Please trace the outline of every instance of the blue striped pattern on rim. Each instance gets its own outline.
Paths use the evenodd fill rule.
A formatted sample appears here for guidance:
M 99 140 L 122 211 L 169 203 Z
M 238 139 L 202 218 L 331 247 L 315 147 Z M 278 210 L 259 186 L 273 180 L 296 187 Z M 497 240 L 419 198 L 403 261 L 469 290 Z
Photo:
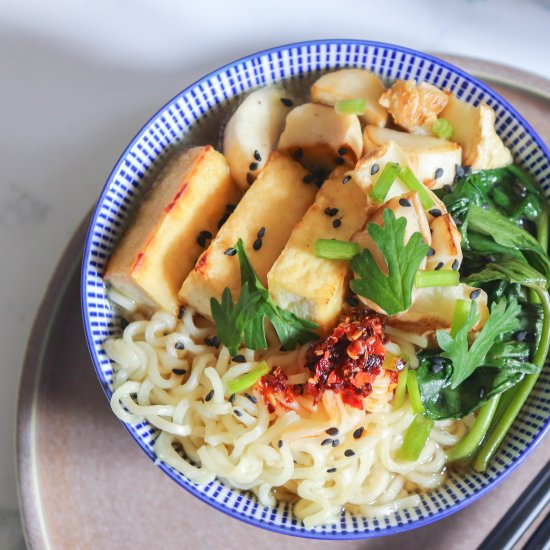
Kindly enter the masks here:
M 252 88 L 321 69 L 345 67 L 364 67 L 386 79 L 409 78 L 429 82 L 441 88 L 448 88 L 461 98 L 474 104 L 485 101 L 496 111 L 496 130 L 512 152 L 517 163 L 531 173 L 549 195 L 550 181 L 550 152 L 528 123 L 502 98 L 488 87 L 454 66 L 425 54 L 394 45 L 356 40 L 324 40 L 287 45 L 248 56 L 211 73 L 182 91 L 155 114 L 131 142 L 112 172 L 102 192 L 92 218 L 84 252 L 81 287 L 83 317 L 87 340 L 95 369 L 107 398 L 111 397 L 112 367 L 103 348 L 104 339 L 120 333 L 120 320 L 109 307 L 101 277 L 106 261 L 147 184 L 147 176 L 170 152 L 197 120 L 226 100 Z M 345 513 L 338 524 L 307 531 L 293 515 L 290 505 L 280 504 L 274 510 L 261 506 L 251 494 L 230 488 L 218 481 L 201 486 L 191 483 L 181 474 L 163 463 L 156 464 L 186 490 L 219 510 L 248 523 L 280 533 L 320 539 L 354 539 L 393 534 L 430 523 L 462 508 L 489 490 L 508 475 L 535 446 L 549 427 L 550 405 L 550 372 L 547 364 L 535 388 L 487 472 L 480 474 L 471 471 L 464 476 L 452 473 L 445 484 L 423 496 L 420 506 L 391 516 L 372 520 Z M 144 451 L 155 461 L 152 447 L 156 432 L 146 421 L 134 426 L 125 426 Z

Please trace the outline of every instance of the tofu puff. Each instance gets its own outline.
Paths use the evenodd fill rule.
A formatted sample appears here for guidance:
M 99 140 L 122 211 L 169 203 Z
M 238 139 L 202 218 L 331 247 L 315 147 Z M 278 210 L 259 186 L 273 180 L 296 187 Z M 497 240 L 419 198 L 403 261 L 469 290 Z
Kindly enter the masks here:
M 195 307 L 199 312 L 207 317 L 211 317 L 210 300 L 213 297 L 219 300 L 225 288 L 229 288 L 235 301 L 240 294 L 241 282 L 239 263 L 237 256 L 231 255 L 232 249 L 240 237 L 243 241 L 249 258 L 260 280 L 266 285 L 268 272 L 285 246 L 294 226 L 302 217 L 315 198 L 317 187 L 310 183 L 304 183 L 304 177 L 310 174 L 300 165 L 282 153 L 273 152 L 263 170 L 244 196 L 205 252 L 201 255 L 192 271 L 184 282 L 179 293 L 180 300 Z
M 348 262 L 317 258 L 314 253 L 314 246 L 317 239 L 334 239 L 347 240 L 358 230 L 364 226 L 367 214 L 366 209 L 367 198 L 360 187 L 349 177 L 346 185 L 342 183 L 346 171 L 342 166 L 334 171 L 318 193 L 314 203 L 293 230 L 286 246 L 268 274 L 268 286 L 271 297 L 281 307 L 289 310 L 299 316 L 318 323 L 322 334 L 329 332 L 336 322 L 341 312 L 350 273 Z
M 191 148 L 176 156 L 160 175 L 150 193 L 141 203 L 134 221 L 123 236 L 107 266 L 104 277 L 106 282 L 145 308 L 152 310 L 161 308 L 175 314 L 179 306 L 178 291 L 203 249 L 200 243 L 215 234 L 228 206 L 236 204 L 241 194 L 231 177 L 229 167 L 224 157 L 210 146 Z

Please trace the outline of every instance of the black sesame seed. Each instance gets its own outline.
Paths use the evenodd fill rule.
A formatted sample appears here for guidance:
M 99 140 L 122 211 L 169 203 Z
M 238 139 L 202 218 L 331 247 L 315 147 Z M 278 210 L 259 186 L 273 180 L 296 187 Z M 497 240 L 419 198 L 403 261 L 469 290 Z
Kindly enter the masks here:
M 303 182 L 307 184 L 309 184 L 313 182 L 315 178 L 316 177 L 312 174 L 307 174 L 307 175 L 303 177 Z
M 353 438 L 355 439 L 359 439 L 362 435 L 364 431 L 364 427 L 358 427 L 353 433 Z
M 477 290 L 473 290 L 470 294 L 470 298 L 473 300 L 477 299 L 480 295 L 481 291 L 481 289 L 475 289 Z
M 436 208 L 429 210 L 429 215 L 430 213 L 433 217 L 437 217 L 441 216 L 442 213 L 440 209 Z
M 355 455 L 355 452 L 351 449 L 346 449 L 344 453 L 344 454 L 346 457 L 350 457 Z
M 172 368 L 172 372 L 177 375 L 183 375 L 187 372 L 186 371 L 185 369 L 174 368 L 173 370 Z
M 342 223 L 343 222 L 339 219 L 335 219 L 332 223 L 333 227 L 336 228 L 340 227 Z
M 120 328 L 123 332 L 129 324 L 129 322 L 127 319 L 123 318 L 120 321 Z
M 350 296 L 346 297 L 346 303 L 351 307 L 357 307 L 359 304 L 359 300 L 353 296 Z
M 244 355 L 240 354 L 236 355 L 232 358 L 232 361 L 238 363 L 242 363 L 246 362 Z
M 204 230 L 200 232 L 200 235 L 206 238 L 207 239 L 212 239 L 212 235 L 213 236 L 211 232 L 207 230 Z
M 133 392 L 134 393 L 130 393 L 129 396 L 132 398 L 130 399 L 135 399 L 133 400 L 137 399 L 137 393 Z
M 324 212 L 327 216 L 332 217 L 336 215 L 339 211 L 339 210 L 340 209 L 336 208 L 327 207 L 324 211 Z
M 214 389 L 211 389 L 205 397 L 204 400 L 206 402 L 208 402 L 213 398 L 214 394 Z
M 345 160 L 341 157 L 336 157 L 335 161 L 336 165 L 338 165 L 340 166 L 344 164 Z
M 431 362 L 434 363 L 443 363 L 444 361 L 444 359 L 440 356 L 435 356 L 431 358 Z
M 405 198 L 401 198 L 400 200 L 399 198 L 399 204 L 404 207 L 411 207 L 412 205 L 412 204 L 409 200 Z
M 324 446 L 329 445 L 333 443 L 333 440 L 330 438 L 326 438 L 328 439 L 324 439 L 321 443 L 321 446 Z
M 237 255 L 237 249 L 232 247 L 230 248 L 229 248 L 223 253 L 227 256 L 235 256 L 236 253 Z
M 326 472 L 329 473 L 333 473 L 337 471 L 337 468 L 335 467 L 334 467 L 327 469 Z
M 460 268 L 459 267 L 460 264 L 458 259 L 455 259 L 452 264 L 452 270 L 456 271 Z
M 253 154 L 254 158 L 257 162 L 261 162 L 262 158 L 258 150 L 255 150 Z
M 426 255 L 427 256 L 429 257 L 435 255 L 435 250 L 431 247 L 430 247 Z
M 436 362 L 432 361 L 431 365 L 431 369 L 433 373 L 437 373 L 443 370 L 443 364 L 440 362 Z
M 343 184 L 347 184 L 351 180 L 351 176 L 350 175 L 346 175 L 343 179 L 342 182 Z
M 256 252 L 257 251 L 261 248 L 263 243 L 261 238 L 257 238 L 254 242 L 253 244 L 253 248 Z
M 237 417 L 241 417 L 243 413 L 238 409 L 234 409 L 234 413 Z
M 262 226 L 258 232 L 257 235 L 258 238 L 263 238 L 263 237 L 265 234 L 266 229 L 265 226 Z
M 332 447 L 337 447 L 340 443 L 341 442 L 337 439 L 334 439 L 332 442 Z
M 484 397 L 486 393 L 486 389 L 483 387 L 482 386 L 479 390 L 479 397 L 480 399 Z
M 489 204 L 487 203 L 483 203 L 482 206 L 483 209 L 488 210 L 489 208 Z
M 283 445 L 283 440 L 279 440 L 278 442 L 278 446 L 280 449 Z
M 342 147 L 338 149 L 338 154 L 341 156 L 343 156 L 347 154 L 348 153 L 348 149 L 346 147 Z
M 464 170 L 462 166 L 457 164 L 455 166 L 455 173 L 457 178 L 461 178 L 464 177 Z
M 235 399 L 236 395 L 235 393 L 234 393 L 230 395 L 228 400 L 229 400 L 230 403 L 233 403 Z
M 199 235 L 196 240 L 199 245 L 204 248 L 206 247 L 206 239 L 203 235 Z
M 255 180 L 254 175 L 249 172 L 248 174 L 247 172 L 246 180 L 249 185 L 252 185 L 254 181 Z
M 435 172 L 434 177 L 434 179 L 438 179 L 442 177 L 444 173 L 444 170 L 442 168 L 438 168 Z
M 220 344 L 220 342 L 217 336 L 213 336 L 212 338 L 207 337 L 206 339 L 205 337 L 204 343 L 208 346 L 216 348 L 218 348 Z
M 290 98 L 282 98 L 280 99 L 284 106 L 285 105 L 287 107 L 292 107 L 294 103 Z
M 302 158 L 303 155 L 303 151 L 300 147 L 293 152 L 293 155 L 294 159 L 298 160 L 298 159 Z
M 248 169 L 253 171 L 251 172 L 253 172 L 258 169 L 258 163 L 256 162 L 252 162 L 248 165 Z
M 334 427 L 325 430 L 327 434 L 333 436 L 338 435 L 339 431 L 338 428 Z
M 464 223 L 463 222 L 461 219 L 457 218 L 454 218 L 453 216 L 453 220 L 456 226 L 460 226 Z
M 515 337 L 516 341 L 521 342 L 525 341 L 527 337 L 527 331 L 520 331 L 516 333 Z
M 436 266 L 435 268 L 436 272 L 437 270 L 441 270 L 443 268 L 444 264 L 443 262 L 439 262 Z
M 443 189 L 445 193 L 451 193 L 452 191 L 452 187 L 448 184 L 447 184 L 443 186 Z
M 255 404 L 257 403 L 257 398 L 248 393 L 244 393 L 244 396 L 250 401 Z
M 184 350 L 185 348 L 185 346 L 183 342 L 178 342 L 175 344 L 175 348 L 179 350 Z
M 371 175 L 374 175 L 379 172 L 380 168 L 379 164 L 375 163 L 371 168 Z
M 182 319 L 185 313 L 185 308 L 183 305 L 179 307 L 178 314 L 178 319 Z
M 464 175 L 468 175 L 472 173 L 472 167 L 468 165 L 464 165 L 466 166 L 463 166 Z

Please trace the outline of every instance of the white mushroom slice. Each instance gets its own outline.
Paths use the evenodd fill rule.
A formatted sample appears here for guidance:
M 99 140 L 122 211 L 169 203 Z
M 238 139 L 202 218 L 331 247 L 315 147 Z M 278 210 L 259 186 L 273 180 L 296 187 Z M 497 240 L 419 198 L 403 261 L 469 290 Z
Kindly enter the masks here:
M 447 269 L 451 269 L 458 270 L 461 264 L 463 258 L 461 246 L 461 235 L 456 226 L 450 214 L 444 214 L 433 219 L 430 224 L 431 236 L 431 247 L 433 255 L 427 257 L 426 270 Z
M 360 186 L 368 197 L 367 211 L 368 217 L 381 205 L 370 198 L 370 193 L 376 184 L 386 165 L 391 162 L 399 164 L 403 168 L 409 166 L 407 157 L 401 148 L 394 141 L 388 141 L 381 147 L 366 154 L 357 164 L 354 171 L 349 173 Z M 389 190 L 385 198 L 386 201 L 409 192 L 408 187 L 397 177 Z M 430 211 L 435 209 L 435 214 L 446 213 L 446 209 L 444 205 L 430 189 L 426 188 L 427 192 L 433 200 L 434 205 L 427 210 L 428 221 L 430 222 L 433 217 Z
M 425 335 L 433 333 L 437 330 L 450 330 L 452 322 L 456 301 L 460 299 L 469 300 L 475 298 L 480 319 L 473 330 L 479 330 L 485 323 L 489 315 L 487 304 L 487 296 L 484 291 L 462 283 L 456 286 L 434 287 L 416 289 L 412 305 L 407 311 L 391 317 L 386 320 L 387 324 L 405 331 Z
M 433 125 L 436 121 L 439 114 L 447 103 L 447 95 L 436 87 L 426 83 L 416 84 L 413 80 L 404 81 L 399 79 L 381 96 L 379 103 L 388 109 L 396 124 L 415 134 L 431 135 Z
M 455 176 L 456 166 L 462 164 L 462 150 L 459 144 L 430 136 L 415 135 L 400 131 L 368 125 L 363 131 L 364 149 L 365 153 L 379 148 L 389 141 L 395 142 L 403 151 L 411 168 L 418 179 L 431 189 L 436 189 L 448 184 L 452 184 Z
M 372 216 L 366 224 L 375 223 L 383 227 L 383 214 L 386 209 L 391 209 L 394 213 L 396 218 L 405 218 L 407 222 L 405 230 L 404 243 L 406 244 L 413 233 L 420 232 L 425 242 L 429 245 L 431 244 L 431 235 L 427 217 L 422 206 L 420 199 L 417 192 L 408 192 L 402 195 L 394 197 L 382 205 Z M 362 249 L 368 249 L 382 271 L 387 274 L 388 272 L 386 261 L 383 255 L 368 232 L 367 227 L 364 230 L 355 234 L 352 240 L 358 243 Z M 359 296 L 359 299 L 372 309 L 380 313 L 386 313 L 377 304 L 364 297 Z M 425 257 L 419 267 L 420 270 L 424 269 L 427 261 Z
M 342 164 L 353 167 L 362 153 L 362 142 L 361 127 L 357 116 L 337 114 L 333 108 L 319 104 L 307 103 L 293 109 L 287 116 L 285 127 L 280 139 L 278 148 L 291 156 L 310 169 L 332 171 L 337 165 Z
M 449 121 L 453 127 L 452 140 L 460 144 L 463 149 L 462 164 L 470 166 L 473 170 L 498 168 L 513 163 L 512 155 L 495 131 L 495 112 L 486 103 L 481 103 L 476 107 L 458 99 L 450 93 L 447 105 L 440 115 Z
M 290 109 L 280 100 L 284 97 L 281 91 L 273 87 L 266 87 L 255 91 L 246 97 L 229 120 L 225 128 L 224 135 L 223 152 L 231 169 L 232 175 L 239 188 L 246 190 L 263 168 L 283 129 L 285 118 Z
M 363 98 L 366 106 L 364 113 L 358 116 L 367 123 L 381 127 L 386 126 L 388 115 L 386 109 L 379 104 L 380 97 L 385 90 L 383 83 L 375 74 L 363 69 L 341 69 L 324 75 L 315 82 L 311 89 L 311 98 L 313 102 L 320 103 L 331 106 L 340 100 Z

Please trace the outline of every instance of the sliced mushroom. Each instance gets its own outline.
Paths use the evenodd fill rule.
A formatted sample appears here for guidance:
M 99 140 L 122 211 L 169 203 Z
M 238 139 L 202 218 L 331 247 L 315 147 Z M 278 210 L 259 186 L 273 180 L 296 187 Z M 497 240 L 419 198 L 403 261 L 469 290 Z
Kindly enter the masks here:
M 393 141 L 402 149 L 412 170 L 418 179 L 431 189 L 436 189 L 452 183 L 454 179 L 456 166 L 462 163 L 462 150 L 459 144 L 429 136 L 424 136 L 368 125 L 363 131 L 364 149 L 366 153 L 379 148 L 388 141 Z
M 279 150 L 288 154 L 308 168 L 314 171 L 319 170 L 330 172 L 338 165 L 354 166 L 362 152 L 362 144 L 361 127 L 357 115 L 340 115 L 331 107 L 319 104 L 307 103 L 293 109 L 287 116 L 285 126 L 278 145 Z
M 431 135 L 433 125 L 437 119 L 438 115 L 443 109 L 447 103 L 447 95 L 436 87 L 427 83 L 416 84 L 413 80 L 404 81 L 399 79 L 381 96 L 379 103 L 388 109 L 395 123 L 412 133 L 418 134 Z
M 285 118 L 290 109 L 281 100 L 283 96 L 282 92 L 274 87 L 265 87 L 251 93 L 239 106 L 226 125 L 224 135 L 223 152 L 230 166 L 232 175 L 235 181 L 241 189 L 246 190 L 254 180 L 263 168 L 283 129 Z
M 462 164 L 470 166 L 473 170 L 498 168 L 512 163 L 513 159 L 509 149 L 505 146 L 495 130 L 495 112 L 486 103 L 481 103 L 476 107 L 458 99 L 450 93 L 447 105 L 440 115 L 445 118 L 453 125 L 452 140 L 462 145 Z
M 442 214 L 441 216 L 433 218 L 430 224 L 431 236 L 431 246 L 433 254 L 428 257 L 426 266 L 426 270 L 451 269 L 458 270 L 461 264 L 463 258 L 461 246 L 461 235 L 457 228 L 450 214 Z
M 364 113 L 360 117 L 366 123 L 382 127 L 386 125 L 388 116 L 386 109 L 379 104 L 380 97 L 385 90 L 384 85 L 378 77 L 369 71 L 361 69 L 341 69 L 324 75 L 314 83 L 311 89 L 311 97 L 313 102 L 320 103 L 331 106 L 340 100 L 361 98 L 365 100 L 366 108 Z

